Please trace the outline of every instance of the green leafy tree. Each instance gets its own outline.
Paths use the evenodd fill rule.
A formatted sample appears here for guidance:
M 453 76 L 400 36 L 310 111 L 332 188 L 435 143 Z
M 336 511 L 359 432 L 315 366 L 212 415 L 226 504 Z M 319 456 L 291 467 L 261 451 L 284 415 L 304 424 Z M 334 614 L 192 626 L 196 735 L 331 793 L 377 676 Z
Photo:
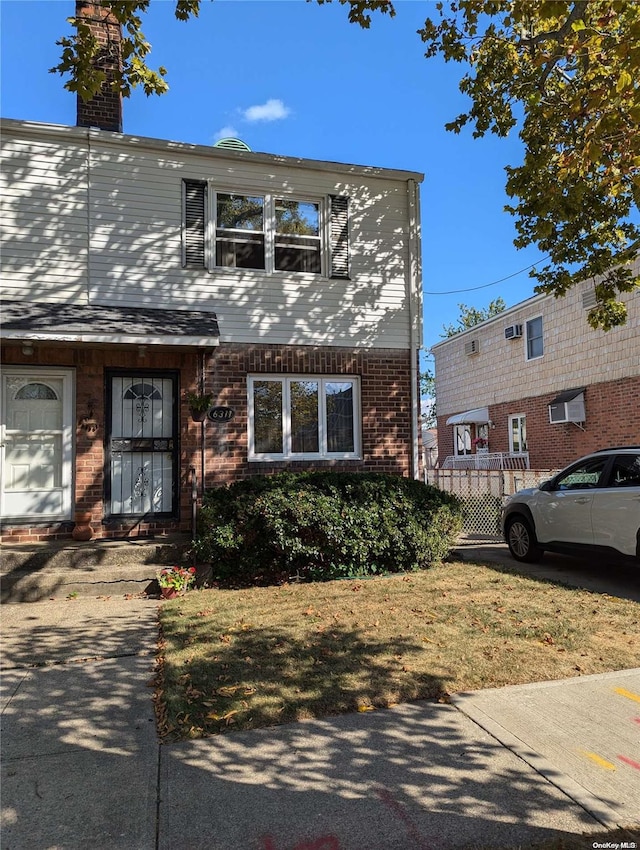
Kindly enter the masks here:
M 167 71 L 162 65 L 156 70 L 149 67 L 147 61 L 151 48 L 142 31 L 141 14 L 147 12 L 151 0 L 94 0 L 94 5 L 100 9 L 105 16 L 110 13 L 122 28 L 122 38 L 119 48 L 121 66 L 108 75 L 102 67 L 102 55 L 105 48 L 92 33 L 90 27 L 83 18 L 74 16 L 67 19 L 75 31 L 71 36 L 61 38 L 56 43 L 62 47 L 60 62 L 49 71 L 66 77 L 65 88 L 78 94 L 84 101 L 88 101 L 99 92 L 105 82 L 124 97 L 129 97 L 132 89 L 141 86 L 147 96 L 164 94 L 169 89 L 165 78 Z M 175 0 L 175 15 L 178 20 L 185 21 L 199 13 L 200 0 Z
M 640 286 L 640 279 L 630 264 L 640 253 L 640 132 L 640 3 L 635 0 L 444 0 L 435 4 L 436 19 L 428 17 L 419 33 L 426 47 L 425 55 L 466 64 L 459 87 L 471 100 L 471 108 L 445 126 L 456 133 L 470 122 L 475 138 L 490 132 L 504 137 L 517 126 L 524 146 L 523 165 L 507 168 L 506 190 L 512 202 L 505 208 L 516 217 L 516 247 L 535 245 L 550 259 L 547 265 L 532 271 L 539 291 L 561 296 L 578 282 L 598 276 L 597 302 L 587 315 L 591 325 L 607 330 L 626 321 L 626 308 L 619 295 Z M 154 71 L 146 64 L 150 47 L 141 30 L 141 14 L 147 11 L 150 0 L 97 0 L 105 9 L 110 8 L 122 27 L 121 68 L 107 83 L 127 97 L 134 86 L 141 85 L 147 94 L 161 94 L 168 89 L 164 67 Z M 89 100 L 108 78 L 95 62 L 101 48 L 81 19 L 69 18 L 76 32 L 59 42 L 63 49 L 60 63 L 51 70 L 67 76 L 66 88 Z M 391 0 L 337 0 L 348 9 L 349 21 L 368 29 L 374 12 L 395 16 Z M 201 0 L 176 0 L 175 15 L 181 21 L 198 14 Z M 332 0 L 315 0 L 322 5 Z
M 607 330 L 626 321 L 626 308 L 617 296 L 639 285 L 628 262 L 640 251 L 640 231 L 637 222 L 640 194 L 640 5 L 634 0 L 470 0 L 436 4 L 441 17 L 436 23 L 429 18 L 420 32 L 428 58 L 439 53 L 448 61 L 467 62 L 472 70 L 463 76 L 459 88 L 472 99 L 471 108 L 446 126 L 457 133 L 470 121 L 475 138 L 491 132 L 503 137 L 518 124 L 525 151 L 523 165 L 507 168 L 507 193 L 515 201 L 505 208 L 516 216 L 517 248 L 534 244 L 551 259 L 549 264 L 531 273 L 538 279 L 537 291 L 564 295 L 573 284 L 597 276 L 604 276 L 596 287 L 597 303 L 588 316 L 589 324 Z
M 420 393 L 422 401 L 427 403 L 423 405 L 423 411 L 421 417 L 423 423 L 428 428 L 433 428 L 437 427 L 436 401 L 435 388 L 435 377 L 432 369 L 428 368 L 425 371 L 420 373 Z
M 478 309 L 462 304 L 458 305 L 460 312 L 456 325 L 443 325 L 444 337 L 452 337 L 504 311 L 506 307 L 504 300 L 499 297 L 491 302 L 486 309 Z

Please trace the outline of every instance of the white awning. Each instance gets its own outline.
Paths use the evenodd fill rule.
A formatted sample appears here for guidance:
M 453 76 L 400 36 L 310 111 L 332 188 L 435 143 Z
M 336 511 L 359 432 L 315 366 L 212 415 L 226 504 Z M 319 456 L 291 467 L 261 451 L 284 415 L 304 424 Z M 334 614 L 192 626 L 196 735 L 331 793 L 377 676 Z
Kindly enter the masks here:
M 474 409 L 451 416 L 446 421 L 446 425 L 470 424 L 468 423 L 484 424 L 489 421 L 488 407 Z

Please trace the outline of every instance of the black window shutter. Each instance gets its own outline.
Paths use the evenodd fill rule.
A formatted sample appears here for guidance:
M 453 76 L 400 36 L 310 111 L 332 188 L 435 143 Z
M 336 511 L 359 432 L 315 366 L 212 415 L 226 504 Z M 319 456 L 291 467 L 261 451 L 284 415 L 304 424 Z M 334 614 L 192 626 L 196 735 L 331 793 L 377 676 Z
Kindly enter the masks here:
M 203 181 L 185 180 L 184 235 L 184 261 L 186 266 L 205 266 L 205 244 L 206 194 L 207 184 Z
M 345 196 L 332 196 L 330 198 L 330 240 L 331 258 L 330 277 L 348 279 L 349 275 L 349 198 Z

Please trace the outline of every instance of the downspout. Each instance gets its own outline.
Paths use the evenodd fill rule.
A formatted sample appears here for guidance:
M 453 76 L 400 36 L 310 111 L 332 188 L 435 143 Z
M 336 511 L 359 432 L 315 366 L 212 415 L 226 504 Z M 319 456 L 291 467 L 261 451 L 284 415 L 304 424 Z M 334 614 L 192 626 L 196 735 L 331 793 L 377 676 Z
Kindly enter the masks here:
M 408 284 L 410 355 L 411 361 L 411 406 L 412 426 L 411 430 L 412 440 L 411 474 L 417 481 L 420 477 L 419 463 L 420 445 L 420 401 L 418 387 L 418 353 L 422 344 L 422 268 L 420 250 L 420 207 L 418 186 L 415 180 L 411 179 L 408 182 L 408 209 L 409 213 L 408 248 Z
M 206 459 L 206 432 L 205 421 L 200 422 L 201 432 L 201 486 L 201 490 L 200 495 L 203 500 L 205 489 Z M 203 349 L 200 353 L 199 373 L 198 380 L 200 394 L 204 395 L 206 391 L 206 353 Z
M 91 167 L 92 148 L 91 143 L 91 131 L 88 127 L 86 131 L 87 152 L 86 173 L 87 188 L 86 193 L 86 202 L 87 206 L 86 213 L 87 234 L 86 249 L 86 303 L 91 305 L 91 249 L 92 229 L 91 206 L 91 182 L 92 178 Z

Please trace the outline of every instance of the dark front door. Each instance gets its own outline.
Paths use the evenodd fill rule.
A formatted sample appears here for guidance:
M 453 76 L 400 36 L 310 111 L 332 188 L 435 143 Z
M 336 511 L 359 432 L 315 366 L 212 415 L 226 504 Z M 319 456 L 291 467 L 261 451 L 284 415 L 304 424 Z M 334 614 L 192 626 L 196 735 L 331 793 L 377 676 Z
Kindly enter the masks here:
M 178 374 L 146 370 L 138 372 L 113 372 L 107 374 L 107 420 L 110 426 L 107 442 L 107 454 L 106 497 L 108 515 L 115 517 L 152 516 L 161 518 L 175 516 L 178 508 Z

